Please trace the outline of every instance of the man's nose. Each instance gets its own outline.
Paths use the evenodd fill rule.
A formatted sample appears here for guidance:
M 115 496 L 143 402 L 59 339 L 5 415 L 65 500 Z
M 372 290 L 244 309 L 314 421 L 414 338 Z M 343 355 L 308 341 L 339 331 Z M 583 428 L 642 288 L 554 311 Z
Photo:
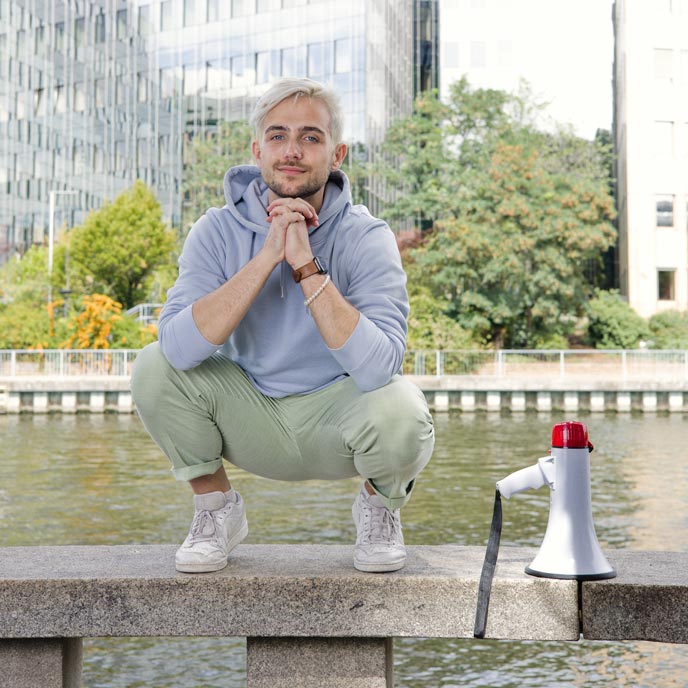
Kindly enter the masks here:
M 300 159 L 302 155 L 301 147 L 298 140 L 287 140 L 284 152 L 285 157 L 289 159 Z

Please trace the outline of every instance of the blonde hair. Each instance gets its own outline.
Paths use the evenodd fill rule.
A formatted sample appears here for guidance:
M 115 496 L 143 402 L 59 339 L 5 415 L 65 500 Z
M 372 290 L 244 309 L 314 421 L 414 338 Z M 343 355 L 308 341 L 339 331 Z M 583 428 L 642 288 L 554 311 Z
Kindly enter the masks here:
M 325 105 L 330 115 L 330 133 L 334 144 L 342 143 L 343 117 L 342 109 L 337 95 L 332 89 L 308 78 L 283 78 L 278 81 L 263 94 L 256 104 L 249 122 L 254 130 L 255 139 L 259 141 L 262 135 L 264 122 L 268 113 L 281 102 L 291 97 L 300 97 L 304 96 L 322 101 Z

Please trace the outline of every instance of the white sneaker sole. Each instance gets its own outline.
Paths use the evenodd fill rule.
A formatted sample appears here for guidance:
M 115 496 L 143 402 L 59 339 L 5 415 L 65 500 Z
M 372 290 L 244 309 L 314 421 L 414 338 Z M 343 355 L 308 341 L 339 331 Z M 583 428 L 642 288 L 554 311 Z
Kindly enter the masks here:
M 228 563 L 228 557 L 222 561 L 214 562 L 180 563 L 175 560 L 175 567 L 177 571 L 187 573 L 202 573 L 218 571 L 224 569 Z M 228 543 L 228 555 L 239 544 L 245 539 L 248 534 L 248 526 L 246 518 L 240 529 Z
M 354 566 L 358 571 L 373 573 L 381 573 L 397 571 L 404 567 L 405 563 L 405 557 L 403 560 L 384 564 L 380 563 L 360 562 L 354 559 Z

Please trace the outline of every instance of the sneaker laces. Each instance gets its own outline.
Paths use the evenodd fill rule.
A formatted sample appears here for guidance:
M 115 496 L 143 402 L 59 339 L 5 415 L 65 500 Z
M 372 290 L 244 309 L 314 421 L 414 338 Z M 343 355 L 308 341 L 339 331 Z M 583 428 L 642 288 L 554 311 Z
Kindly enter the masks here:
M 212 539 L 216 536 L 217 530 L 217 525 L 212 511 L 207 510 L 198 510 L 195 514 L 189 534 L 189 544 L 193 544 L 197 542 L 207 541 Z
M 375 507 L 369 504 L 364 504 L 364 530 L 362 541 L 366 544 L 385 544 L 396 543 L 398 539 L 397 535 L 400 529 L 400 522 L 393 512 L 384 507 Z

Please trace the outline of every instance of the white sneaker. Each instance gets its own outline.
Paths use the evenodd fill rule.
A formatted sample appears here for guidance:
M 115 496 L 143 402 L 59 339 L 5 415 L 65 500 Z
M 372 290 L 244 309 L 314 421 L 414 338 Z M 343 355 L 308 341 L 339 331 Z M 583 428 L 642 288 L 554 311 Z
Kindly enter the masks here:
M 352 514 L 357 530 L 357 538 L 354 553 L 354 565 L 357 570 L 368 572 L 387 572 L 399 570 L 405 565 L 406 554 L 399 513 L 399 509 L 391 511 L 384 506 L 378 495 L 368 495 L 364 486 L 355 499 L 352 509 Z
M 177 571 L 192 573 L 219 571 L 227 565 L 229 553 L 248 535 L 248 528 L 243 500 L 237 491 L 231 491 L 229 498 L 223 492 L 215 492 L 194 496 L 195 514 L 188 536 L 176 553 L 175 563 Z

